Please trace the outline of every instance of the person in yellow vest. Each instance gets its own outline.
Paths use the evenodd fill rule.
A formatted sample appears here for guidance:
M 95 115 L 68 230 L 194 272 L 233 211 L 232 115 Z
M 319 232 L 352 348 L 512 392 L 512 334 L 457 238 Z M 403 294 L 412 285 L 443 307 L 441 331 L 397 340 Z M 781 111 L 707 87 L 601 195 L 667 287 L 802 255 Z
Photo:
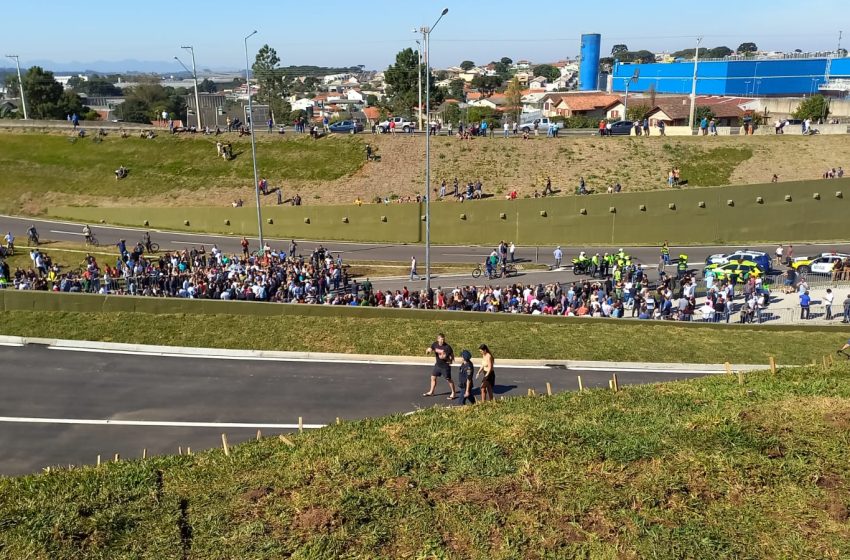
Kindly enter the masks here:
M 665 241 L 661 248 L 661 255 L 665 266 L 670 265 L 670 257 L 668 241 Z

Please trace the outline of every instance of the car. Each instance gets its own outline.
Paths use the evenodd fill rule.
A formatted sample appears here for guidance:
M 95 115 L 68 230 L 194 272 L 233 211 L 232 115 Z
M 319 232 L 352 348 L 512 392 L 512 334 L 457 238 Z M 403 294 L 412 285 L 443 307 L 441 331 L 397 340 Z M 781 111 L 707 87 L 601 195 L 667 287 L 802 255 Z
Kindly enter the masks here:
M 715 264 L 726 264 L 733 261 L 747 260 L 757 262 L 762 271 L 767 272 L 771 270 L 771 258 L 766 252 L 750 250 L 739 250 L 729 253 L 723 253 L 710 255 L 706 260 L 706 265 Z
M 333 133 L 346 133 L 353 134 L 363 131 L 363 124 L 357 121 L 343 120 L 329 125 L 329 131 Z
M 751 275 L 763 275 L 764 272 L 755 261 L 735 261 L 724 264 L 716 264 L 708 265 L 705 269 L 706 274 L 711 273 L 715 278 L 720 279 L 727 278 L 734 274 L 738 275 L 738 281 L 745 280 Z
M 381 133 L 385 133 L 390 132 L 390 122 L 395 123 L 394 129 L 398 132 L 410 132 L 416 129 L 416 122 L 400 117 L 390 117 L 388 119 L 378 123 L 376 127 L 377 131 Z
M 545 132 L 552 126 L 553 126 L 559 129 L 562 128 L 562 124 L 546 117 L 542 117 L 529 122 L 524 122 L 519 125 L 519 130 L 525 133 L 531 133 L 535 128 L 535 124 L 537 124 L 537 130 Z
M 821 255 L 810 257 L 798 257 L 793 259 L 790 267 L 798 272 L 804 274 L 812 272 L 817 273 L 832 273 L 836 261 L 841 261 L 850 258 L 850 255 L 842 253 L 822 253 Z
M 634 122 L 629 120 L 622 120 L 611 123 L 607 128 L 606 133 L 608 135 L 630 135 L 634 127 Z

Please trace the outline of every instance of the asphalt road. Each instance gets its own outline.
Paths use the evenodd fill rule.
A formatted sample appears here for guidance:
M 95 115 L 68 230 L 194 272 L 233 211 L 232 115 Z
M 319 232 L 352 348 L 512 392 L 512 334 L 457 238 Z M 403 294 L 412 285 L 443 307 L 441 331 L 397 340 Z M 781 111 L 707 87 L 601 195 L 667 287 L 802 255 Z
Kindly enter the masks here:
M 3 388 L 0 400 L 0 475 L 16 475 L 36 472 L 49 465 L 94 464 L 99 454 L 104 461 L 118 453 L 125 458 L 139 457 L 145 448 L 149 455 L 177 453 L 179 445 L 194 451 L 220 446 L 222 433 L 227 433 L 231 444 L 255 437 L 257 426 L 239 427 L 220 423 L 259 424 L 264 436 L 294 430 L 300 416 L 305 424 L 329 424 L 339 417 L 346 420 L 408 412 L 435 405 L 447 405 L 448 385 L 441 379 L 436 397 L 421 397 L 429 382 L 430 368 L 422 365 L 262 361 L 148 356 L 55 350 L 40 346 L 21 347 L 0 347 L 0 382 Z M 577 374 L 587 387 L 607 387 L 610 372 L 566 370 L 562 368 L 501 368 L 497 362 L 497 395 L 525 395 L 530 387 L 543 394 L 549 381 L 554 391 L 577 390 Z M 697 377 L 698 373 L 668 372 L 621 372 L 617 378 L 622 385 Z M 105 420 L 140 422 L 140 426 L 85 424 L 81 420 L 100 422 Z M 201 426 L 179 425 L 183 422 L 205 424 Z M 149 425 L 160 421 L 167 425 Z
M 392 261 L 408 263 L 413 255 L 417 258 L 419 273 L 424 275 L 425 248 L 422 244 L 352 243 L 333 241 L 298 241 L 298 252 L 307 254 L 320 244 L 347 261 Z M 82 224 L 58 221 L 41 220 L 0 215 L 0 232 L 13 231 L 21 245 L 25 244 L 27 227 L 33 223 L 44 240 L 83 242 Z M 241 253 L 240 237 L 205 234 L 195 234 L 150 230 L 152 240 L 160 244 L 164 251 L 203 245 L 208 249 L 214 244 L 226 252 Z M 431 263 L 481 263 L 493 248 L 477 246 L 431 246 Z M 90 224 L 101 245 L 114 245 L 122 238 L 132 245 L 142 238 L 143 229 Z M 704 262 L 709 255 L 741 248 L 764 250 L 773 255 L 774 245 L 730 246 L 671 247 L 671 257 L 684 251 L 692 263 Z M 568 282 L 577 278 L 569 270 L 554 271 L 522 271 L 514 281 L 524 283 Z M 552 264 L 553 246 L 541 247 L 517 247 L 516 257 L 520 266 L 526 263 Z M 850 252 L 850 243 L 838 244 L 795 244 L 795 255 L 815 254 L 826 251 Z M 654 268 L 659 258 L 659 249 L 654 247 L 623 247 L 640 262 Z M 472 283 L 471 274 L 456 274 L 443 276 L 432 275 L 432 285 L 445 287 Z M 566 264 L 583 249 L 590 254 L 618 251 L 620 247 L 586 247 L 562 245 Z M 424 286 L 424 282 L 399 278 L 372 282 L 378 287 L 396 289 L 406 285 L 411 288 Z M 272 248 L 288 249 L 290 239 L 269 239 Z M 258 246 L 257 238 L 249 238 L 254 248 Z

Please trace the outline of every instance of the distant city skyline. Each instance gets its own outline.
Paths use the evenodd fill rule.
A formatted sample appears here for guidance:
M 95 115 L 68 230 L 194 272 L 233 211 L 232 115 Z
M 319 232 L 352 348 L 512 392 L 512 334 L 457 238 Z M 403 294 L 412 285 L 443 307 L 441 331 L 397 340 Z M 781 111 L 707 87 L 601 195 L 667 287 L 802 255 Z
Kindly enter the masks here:
M 183 69 L 172 57 L 184 55 L 180 45 L 194 45 L 199 69 L 238 70 L 245 67 L 243 37 L 255 29 L 259 32 L 249 42 L 250 61 L 264 43 L 276 49 L 282 65 L 359 66 L 381 71 L 394 62 L 395 54 L 404 47 L 416 48 L 414 28 L 432 24 L 444 6 L 450 10 L 431 37 L 432 66 L 445 68 L 469 59 L 481 65 L 504 56 L 544 63 L 578 56 L 581 33 L 601 33 L 603 57 L 609 53 L 613 44 L 625 44 L 633 50 L 672 51 L 694 47 L 698 35 L 704 36 L 703 47 L 725 46 L 734 49 L 743 42 L 754 42 L 763 50 L 833 50 L 837 47 L 839 29 L 850 29 L 850 18 L 834 17 L 846 14 L 843 1 L 817 0 L 804 4 L 787 0 L 743 2 L 729 12 L 733 20 L 720 26 L 713 15 L 702 6 L 677 4 L 671 12 L 669 2 L 645 1 L 638 10 L 633 2 L 613 1 L 604 6 L 585 4 L 565 7 L 560 15 L 558 6 L 550 5 L 546 14 L 525 10 L 524 5 L 502 0 L 492 0 L 484 4 L 446 0 L 418 2 L 413 5 L 385 0 L 359 5 L 337 0 L 327 0 L 318 8 L 287 1 L 258 0 L 247 13 L 225 2 L 181 3 L 147 0 L 143 13 L 134 5 L 109 4 L 109 12 L 81 10 L 82 23 L 68 17 L 68 5 L 58 0 L 44 0 L 34 3 L 10 3 L 4 6 L 5 29 L 0 39 L 3 54 L 18 54 L 23 68 L 38 64 L 57 70 L 179 72 Z M 800 9 L 809 14 L 833 14 L 816 27 L 800 24 Z M 233 16 L 251 15 L 243 25 Z M 0 67 L 13 65 L 6 58 Z

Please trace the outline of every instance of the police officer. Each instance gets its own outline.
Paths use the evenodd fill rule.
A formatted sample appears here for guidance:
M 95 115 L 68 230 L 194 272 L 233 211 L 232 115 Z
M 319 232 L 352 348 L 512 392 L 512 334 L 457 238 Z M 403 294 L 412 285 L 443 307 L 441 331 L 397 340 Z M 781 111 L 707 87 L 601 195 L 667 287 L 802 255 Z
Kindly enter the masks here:
M 677 265 L 677 276 L 680 280 L 687 272 L 688 268 L 687 255 L 680 253 Z

